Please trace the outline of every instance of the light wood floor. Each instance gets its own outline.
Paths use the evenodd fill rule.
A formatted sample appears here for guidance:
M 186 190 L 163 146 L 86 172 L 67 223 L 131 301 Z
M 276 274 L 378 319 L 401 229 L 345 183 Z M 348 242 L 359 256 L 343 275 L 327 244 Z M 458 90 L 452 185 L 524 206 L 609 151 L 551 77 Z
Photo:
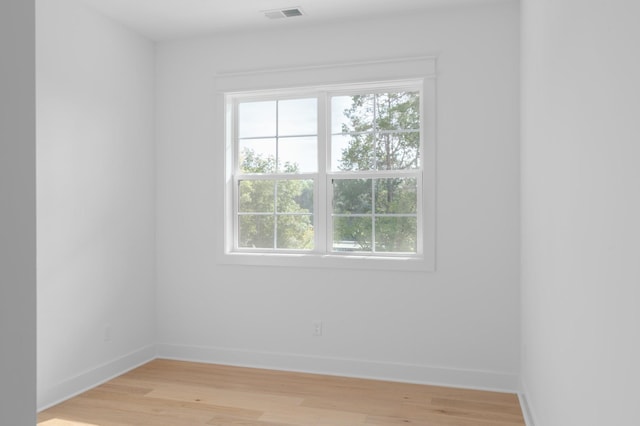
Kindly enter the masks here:
M 156 426 L 238 426 L 375 426 L 412 425 L 433 426 L 523 426 L 524 422 L 517 397 L 513 394 L 467 390 L 430 386 L 244 368 L 164 360 L 156 360 L 43 412 L 38 415 L 38 426 L 112 426 L 135 425 Z

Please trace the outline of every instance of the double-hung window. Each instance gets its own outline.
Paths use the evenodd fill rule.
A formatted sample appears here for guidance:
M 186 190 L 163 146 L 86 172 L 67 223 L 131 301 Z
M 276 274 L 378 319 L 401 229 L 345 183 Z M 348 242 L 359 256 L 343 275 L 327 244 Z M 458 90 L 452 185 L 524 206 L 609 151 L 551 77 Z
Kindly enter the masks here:
M 426 131 L 425 94 L 423 79 L 388 81 L 225 93 L 227 189 L 225 211 L 226 238 L 224 254 L 259 260 L 260 264 L 282 264 L 282 259 L 315 266 L 324 259 L 347 267 L 364 261 L 367 266 L 376 264 L 397 265 L 425 261 L 425 255 L 432 255 L 433 210 L 425 197 L 425 192 L 433 189 L 431 162 L 424 159 L 434 151 L 425 148 L 430 131 Z

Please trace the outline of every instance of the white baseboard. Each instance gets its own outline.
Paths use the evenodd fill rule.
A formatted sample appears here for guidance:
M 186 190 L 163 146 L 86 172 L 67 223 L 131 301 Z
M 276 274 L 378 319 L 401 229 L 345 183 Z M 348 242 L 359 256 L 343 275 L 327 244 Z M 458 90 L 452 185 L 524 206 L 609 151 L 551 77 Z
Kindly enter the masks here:
M 72 377 L 46 389 L 38 389 L 37 406 L 39 412 L 99 385 L 156 358 L 156 345 L 149 345 L 119 358 L 115 360 L 101 365 Z
M 534 418 L 532 410 L 528 400 L 526 396 L 527 395 L 526 390 L 522 390 L 524 391 L 518 393 L 518 396 L 525 423 L 526 426 L 535 426 Z
M 226 348 L 164 344 L 157 344 L 158 358 L 248 367 L 362 378 L 422 384 L 438 385 L 454 387 L 516 393 L 519 387 L 519 378 L 517 374 L 485 371 L 455 369 L 412 364 L 392 363 L 353 359 L 325 357 L 295 354 L 253 351 Z
M 145 346 L 131 353 L 65 380 L 51 387 L 38 390 L 38 412 L 75 396 L 142 365 L 156 358 L 160 358 L 247 367 L 361 378 L 393 381 L 515 393 L 518 389 L 518 374 L 484 371 L 446 368 L 423 365 L 396 363 L 284 353 L 253 351 L 226 348 L 164 344 Z M 524 394 L 519 394 L 527 426 L 533 426 Z

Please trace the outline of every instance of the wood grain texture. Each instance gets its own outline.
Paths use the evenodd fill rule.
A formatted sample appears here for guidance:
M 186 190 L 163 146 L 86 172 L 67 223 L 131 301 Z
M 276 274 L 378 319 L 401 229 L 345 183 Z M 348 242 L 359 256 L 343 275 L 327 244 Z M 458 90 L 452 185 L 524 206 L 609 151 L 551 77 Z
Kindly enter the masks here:
M 277 371 L 165 360 L 156 360 L 38 414 L 38 426 L 123 426 L 127 425 L 190 426 L 382 426 L 406 425 L 437 426 L 525 426 L 517 396 L 512 394 L 442 387 Z

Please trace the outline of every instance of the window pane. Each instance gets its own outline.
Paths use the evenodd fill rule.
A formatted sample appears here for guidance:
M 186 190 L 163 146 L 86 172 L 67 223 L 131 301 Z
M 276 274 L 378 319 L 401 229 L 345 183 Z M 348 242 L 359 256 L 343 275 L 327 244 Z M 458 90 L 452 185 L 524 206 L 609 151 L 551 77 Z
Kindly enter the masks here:
M 276 139 L 272 138 L 260 139 L 239 140 L 240 164 L 239 162 L 240 171 L 244 173 L 274 173 L 276 170 Z
M 276 101 L 267 101 L 265 102 L 254 102 L 240 103 L 238 106 L 238 130 L 240 138 L 257 137 L 276 137 Z
M 394 252 L 415 253 L 417 245 L 416 239 L 417 233 L 417 221 L 415 217 L 376 217 L 376 224 L 375 233 L 376 239 L 375 250 L 378 252 Z
M 415 169 L 419 167 L 419 155 L 420 137 L 419 132 L 408 132 L 410 133 L 387 134 L 379 134 L 377 138 L 376 154 L 377 170 L 383 170 Z
M 372 238 L 372 221 L 371 217 L 333 217 L 333 238 L 332 251 L 345 251 L 352 252 L 356 251 L 363 252 L 371 252 Z
M 342 165 L 342 161 L 343 155 L 346 155 L 346 150 L 348 149 L 350 138 L 350 136 L 334 135 L 331 139 L 331 170 L 335 171 L 346 170 L 342 167 L 349 167 Z
M 291 249 L 310 250 L 314 248 L 314 235 L 313 220 L 311 215 L 277 215 L 277 248 Z
M 278 136 L 307 135 L 317 135 L 317 104 L 318 102 L 316 98 L 303 99 L 285 100 L 278 102 Z
M 294 138 L 278 138 L 278 168 L 279 172 L 292 173 L 303 173 L 307 172 L 311 173 L 317 171 L 317 137 L 298 137 Z
M 351 135 L 336 135 L 332 136 L 331 148 L 332 156 L 332 170 L 341 171 L 372 170 L 374 162 L 374 136 L 370 133 L 365 134 Z
M 274 188 L 275 182 L 267 180 L 243 180 L 239 182 L 239 212 L 258 212 L 265 213 L 274 212 Z
M 416 178 L 388 178 L 386 179 L 377 179 L 375 183 L 376 214 L 415 214 L 417 211 L 417 201 Z
M 241 215 L 239 218 L 239 237 L 238 246 L 242 248 L 274 248 L 274 215 Z
M 313 180 L 287 180 L 278 182 L 278 202 L 277 211 L 285 213 L 313 213 Z
M 331 134 L 348 133 L 352 131 L 351 123 L 347 116 L 349 110 L 352 104 L 352 100 L 351 96 L 335 96 L 331 98 Z
M 335 179 L 333 182 L 333 211 L 337 214 L 370 214 L 372 211 L 372 179 Z
M 336 96 L 331 98 L 331 106 L 332 134 L 369 131 L 373 129 L 373 119 L 374 115 L 373 108 L 374 95 L 353 95 L 351 96 Z
M 376 95 L 376 126 L 378 130 L 393 130 L 420 129 L 419 99 L 419 92 L 398 92 L 396 93 L 384 93 Z

